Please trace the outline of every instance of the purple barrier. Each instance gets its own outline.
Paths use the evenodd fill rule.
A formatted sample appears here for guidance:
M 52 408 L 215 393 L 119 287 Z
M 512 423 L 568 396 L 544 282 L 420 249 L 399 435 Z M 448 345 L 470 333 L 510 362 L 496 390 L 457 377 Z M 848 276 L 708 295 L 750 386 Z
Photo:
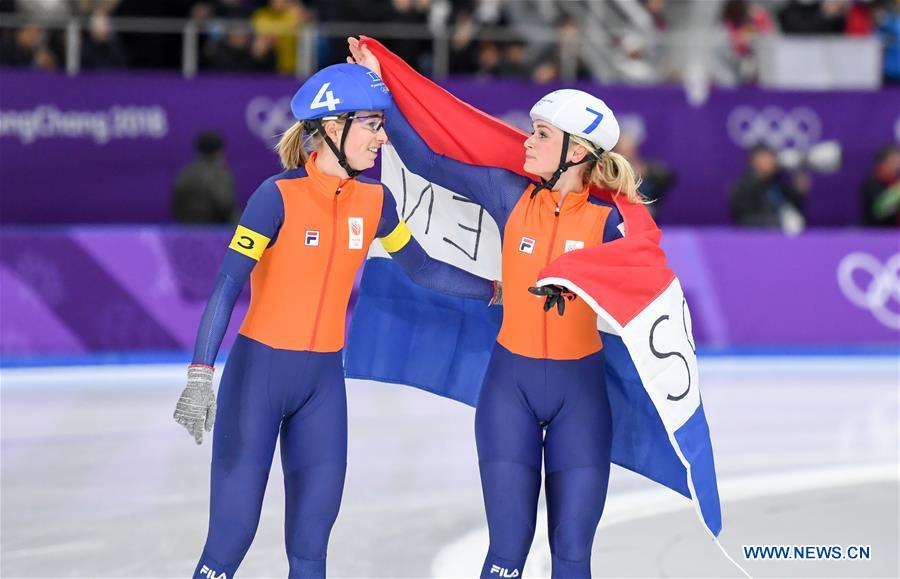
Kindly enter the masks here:
M 773 233 L 706 230 L 695 231 L 673 228 L 662 238 L 670 266 L 678 274 L 692 312 L 694 334 L 699 344 L 712 347 L 783 346 L 900 346 L 900 244 L 895 234 L 888 232 L 836 231 L 812 231 L 795 238 Z
M 172 227 L 78 227 L 62 229 L 6 228 L 0 232 L 0 349 L 2 356 L 76 354 L 118 351 L 191 350 L 197 326 L 230 235 L 230 230 Z M 877 232 L 813 232 L 791 239 L 778 234 L 670 228 L 663 237 L 670 264 L 679 276 L 692 311 L 694 335 L 699 345 L 709 347 L 785 346 L 789 347 L 888 346 L 900 344 L 900 304 L 897 297 L 900 274 L 900 247 L 894 234 Z M 229 345 L 247 309 L 248 293 L 246 289 L 233 316 L 225 348 Z
M 276 156 L 270 151 L 274 136 L 291 124 L 289 99 L 299 82 L 281 77 L 203 76 L 189 81 L 170 74 L 83 74 L 77 77 L 6 70 L 0 72 L 3 96 L 0 106 L 0 179 L 5 193 L 0 200 L 0 220 L 21 224 L 99 222 L 161 223 L 170 221 L 169 192 L 176 171 L 193 157 L 191 142 L 197 130 L 215 129 L 226 137 L 228 160 L 234 171 L 242 204 L 261 181 L 279 170 Z M 728 224 L 727 190 L 745 166 L 744 147 L 763 140 L 775 146 L 803 149 L 825 140 L 838 140 L 844 151 L 844 167 L 836 174 L 815 176 L 808 203 L 810 225 L 847 225 L 859 222 L 858 190 L 880 145 L 900 140 L 900 89 L 865 92 L 816 93 L 763 91 L 756 89 L 714 90 L 703 107 L 690 106 L 680 87 L 641 88 L 581 86 L 603 97 L 613 108 L 625 129 L 642 137 L 645 157 L 664 161 L 678 173 L 678 181 L 660 210 L 661 223 Z M 520 126 L 527 123 L 527 113 L 534 101 L 557 85 L 537 86 L 522 82 L 458 80 L 446 82 L 446 88 L 471 104 Z
M 2 355 L 73 354 L 141 350 L 191 350 L 203 309 L 212 290 L 219 265 L 232 233 L 229 229 L 186 228 L 174 227 L 88 228 L 49 229 L 9 228 L 0 234 L 0 347 Z M 249 304 L 249 287 L 239 298 L 223 347 L 229 347 Z

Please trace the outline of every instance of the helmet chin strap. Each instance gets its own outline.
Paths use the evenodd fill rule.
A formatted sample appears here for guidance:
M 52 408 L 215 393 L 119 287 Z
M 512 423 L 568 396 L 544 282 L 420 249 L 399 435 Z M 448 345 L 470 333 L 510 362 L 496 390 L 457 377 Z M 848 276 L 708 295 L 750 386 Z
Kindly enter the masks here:
M 560 159 L 558 168 L 549 179 L 545 179 L 541 178 L 541 184 L 535 187 L 529 197 L 533 199 L 543 188 L 550 191 L 556 184 L 561 175 L 570 168 L 591 161 L 592 155 L 586 155 L 581 161 L 573 162 L 567 162 L 566 160 L 570 138 L 569 132 L 563 132 L 563 140 Z M 604 153 L 601 149 L 600 154 Z
M 346 172 L 350 178 L 356 177 L 362 171 L 352 168 L 346 158 L 344 151 L 345 142 L 348 136 L 353 116 L 351 115 L 345 124 L 342 133 L 339 147 L 335 145 L 325 131 L 321 119 L 313 119 L 308 121 L 320 134 L 336 157 L 340 165 Z

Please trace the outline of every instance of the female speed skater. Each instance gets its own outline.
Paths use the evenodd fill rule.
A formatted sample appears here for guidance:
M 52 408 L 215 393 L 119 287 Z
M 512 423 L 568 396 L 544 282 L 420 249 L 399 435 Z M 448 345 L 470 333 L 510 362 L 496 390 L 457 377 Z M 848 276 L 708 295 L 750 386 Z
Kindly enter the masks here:
M 490 543 L 481 573 L 481 578 L 520 577 L 533 538 L 543 465 L 546 473 L 546 494 L 553 579 L 591 577 L 590 561 L 593 538 L 604 508 L 609 475 L 612 431 L 604 374 L 604 354 L 594 311 L 582 301 L 569 301 L 571 294 L 561 287 L 532 288 L 541 269 L 565 252 L 608 242 L 620 237 L 618 210 L 588 195 L 592 184 L 625 195 L 629 202 L 641 203 L 633 170 L 624 157 L 612 152 L 620 133 L 614 113 L 601 99 L 579 90 L 557 90 L 543 97 L 532 107 L 533 134 L 524 141 L 524 171 L 541 177 L 540 185 L 507 170 L 463 163 L 433 152 L 395 106 L 385 110 L 387 132 L 401 159 L 414 174 L 476 200 L 495 220 L 502 234 L 503 321 L 483 382 L 476 410 L 475 431 Z M 350 60 L 381 74 L 378 58 L 355 38 L 350 38 Z M 545 314 L 554 305 L 560 315 Z
M 276 440 L 280 436 L 286 498 L 285 531 L 290 578 L 325 578 L 327 542 L 340 505 L 346 467 L 347 443 L 347 413 L 342 357 L 346 312 L 354 277 L 375 237 L 417 284 L 463 297 L 492 300 L 497 285 L 428 257 L 398 216 L 393 195 L 380 183 L 357 175 L 372 166 L 386 138 L 382 111 L 392 106 L 391 95 L 379 77 L 368 69 L 352 63 L 326 67 L 305 81 L 290 102 L 296 122 L 282 137 L 277 148 L 284 171 L 264 181 L 250 198 L 225 256 L 213 292 L 202 317 L 186 387 L 178 400 L 174 417 L 200 443 L 215 421 L 212 455 L 210 515 L 207 540 L 193 577 L 232 579 L 256 532 Z M 213 389 L 213 364 L 237 298 L 249 277 L 251 284 L 251 302 L 227 362 L 220 386 L 218 406 Z M 304 146 L 309 140 L 316 149 L 308 157 Z

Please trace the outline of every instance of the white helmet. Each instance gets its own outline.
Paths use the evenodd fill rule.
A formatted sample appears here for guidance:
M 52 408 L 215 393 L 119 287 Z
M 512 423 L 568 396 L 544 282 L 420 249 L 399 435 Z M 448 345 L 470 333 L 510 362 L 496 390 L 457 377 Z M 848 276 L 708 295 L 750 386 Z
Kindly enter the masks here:
M 600 99 L 583 91 L 572 89 L 562 89 L 551 92 L 538 101 L 531 109 L 530 114 L 532 120 L 543 120 L 559 128 L 566 133 L 583 138 L 599 147 L 603 152 L 612 150 L 618 141 L 620 134 L 619 125 L 611 109 Z

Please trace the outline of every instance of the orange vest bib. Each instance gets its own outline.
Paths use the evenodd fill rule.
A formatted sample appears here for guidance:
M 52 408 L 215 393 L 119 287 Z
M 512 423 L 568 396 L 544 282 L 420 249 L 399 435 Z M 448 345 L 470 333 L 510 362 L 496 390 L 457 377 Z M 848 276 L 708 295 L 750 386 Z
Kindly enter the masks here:
M 557 215 L 558 193 L 542 190 L 532 199 L 530 194 L 535 185 L 530 185 L 525 191 L 511 213 L 505 226 L 502 254 L 503 304 L 503 321 L 498 337 L 498 342 L 513 353 L 534 358 L 566 360 L 583 358 L 602 349 L 594 311 L 582 300 L 568 301 L 563 317 L 555 311 L 543 312 L 544 298 L 531 294 L 527 289 L 535 285 L 540 270 L 565 252 L 601 244 L 605 223 L 611 209 L 588 202 L 588 189 L 567 194 Z
M 314 155 L 306 164 L 307 177 L 275 181 L 284 204 L 284 220 L 274 245 L 265 251 L 251 274 L 251 303 L 239 333 L 274 348 L 320 352 L 336 352 L 344 346 L 346 312 L 356 273 L 366 256 L 379 224 L 384 197 L 383 186 L 323 175 L 316 166 Z

